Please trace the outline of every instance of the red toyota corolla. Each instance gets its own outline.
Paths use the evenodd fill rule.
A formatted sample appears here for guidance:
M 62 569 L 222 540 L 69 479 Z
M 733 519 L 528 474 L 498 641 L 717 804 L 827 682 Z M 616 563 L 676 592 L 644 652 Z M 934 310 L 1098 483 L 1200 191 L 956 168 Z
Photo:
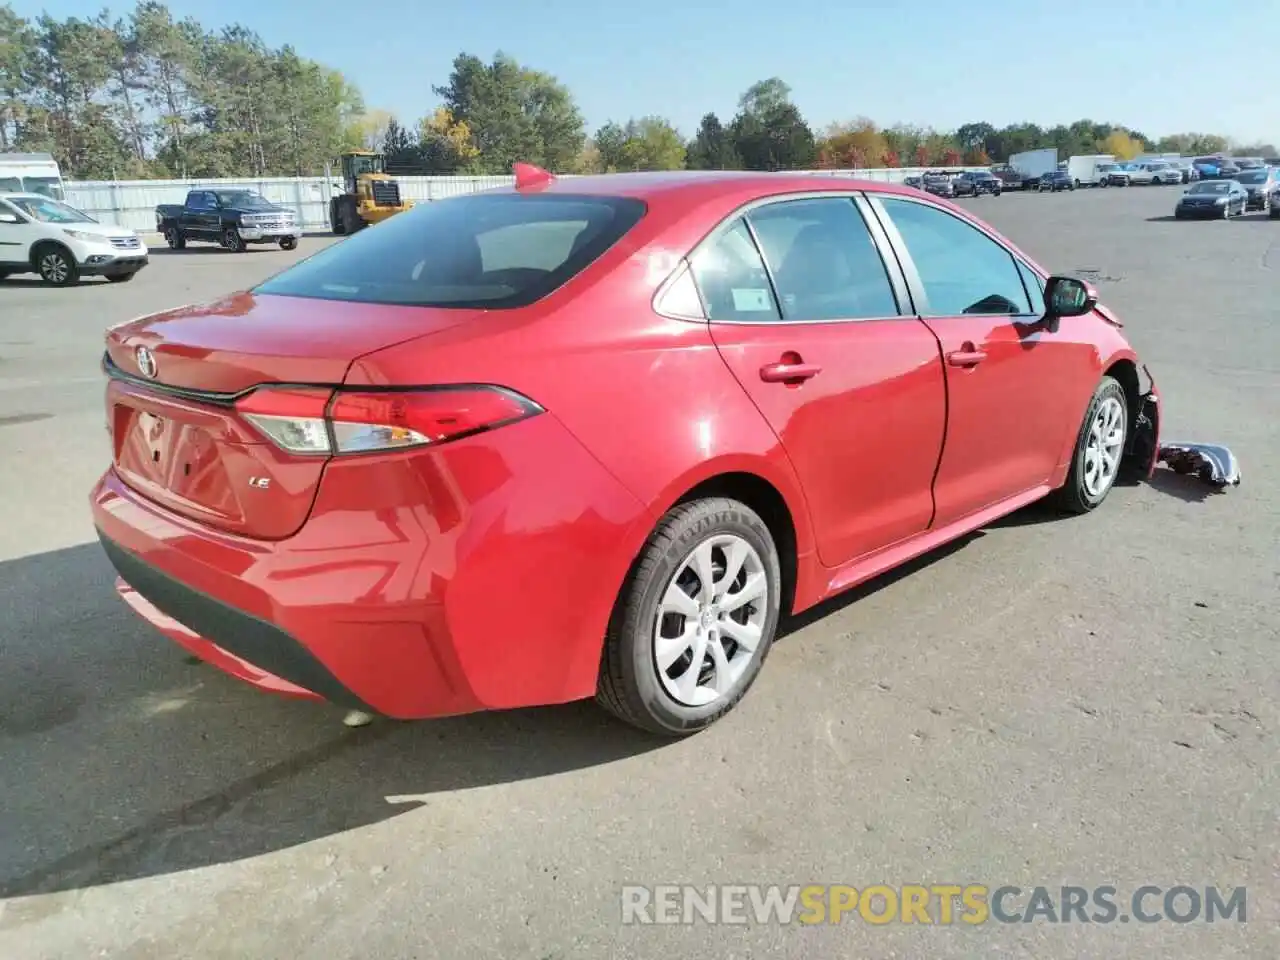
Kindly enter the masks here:
M 109 331 L 104 362 L 113 462 L 91 495 L 94 519 L 125 599 L 149 622 L 196 655 L 260 687 L 399 718 L 423 718 L 592 697 L 633 725 L 673 736 L 701 729 L 730 710 L 758 676 L 781 616 L 799 611 L 1050 493 L 1075 513 L 1098 507 L 1125 466 L 1146 477 L 1155 461 L 1160 407 L 1116 321 L 1081 280 L 1051 276 L 964 209 L 905 187 L 805 175 L 721 173 L 628 174 L 560 180 L 520 167 L 516 187 L 426 204 L 324 250 L 242 294 L 133 321 Z

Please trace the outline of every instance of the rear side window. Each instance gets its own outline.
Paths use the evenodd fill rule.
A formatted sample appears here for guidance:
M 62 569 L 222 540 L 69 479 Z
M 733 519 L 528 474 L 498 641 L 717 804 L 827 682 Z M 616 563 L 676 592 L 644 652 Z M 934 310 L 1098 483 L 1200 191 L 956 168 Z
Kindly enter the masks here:
M 604 253 L 644 216 L 644 202 L 633 198 L 556 194 L 529 196 L 506 193 L 461 197 L 421 205 L 331 246 L 254 288 L 257 293 L 370 303 L 443 307 L 499 309 L 526 306 L 550 294 Z
M 692 273 L 704 301 L 708 319 L 714 321 L 759 322 L 776 322 L 781 319 L 768 274 L 751 234 L 743 220 L 738 218 L 716 238 L 700 247 L 691 258 Z

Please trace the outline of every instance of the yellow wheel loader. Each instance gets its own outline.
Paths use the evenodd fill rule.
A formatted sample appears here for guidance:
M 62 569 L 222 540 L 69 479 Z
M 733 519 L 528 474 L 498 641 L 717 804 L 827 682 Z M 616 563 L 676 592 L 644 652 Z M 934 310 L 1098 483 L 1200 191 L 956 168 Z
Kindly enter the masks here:
M 344 192 L 330 200 L 329 222 L 334 234 L 341 235 L 353 233 L 368 225 L 380 222 L 411 207 L 413 202 L 402 198 L 399 183 L 385 172 L 385 157 L 381 154 L 365 151 L 352 151 L 341 155 L 341 166 L 344 184 Z

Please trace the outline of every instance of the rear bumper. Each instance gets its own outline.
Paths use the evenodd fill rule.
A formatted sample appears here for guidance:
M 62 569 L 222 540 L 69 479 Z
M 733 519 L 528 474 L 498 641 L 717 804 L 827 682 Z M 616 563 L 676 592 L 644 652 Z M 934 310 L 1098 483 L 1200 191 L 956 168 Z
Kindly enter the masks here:
M 547 413 L 527 421 L 414 454 L 329 462 L 310 517 L 298 534 L 281 541 L 257 541 L 210 529 L 145 500 L 109 469 L 91 494 L 92 515 L 105 551 L 121 578 L 120 593 L 135 611 L 173 641 L 236 677 L 275 693 L 317 698 L 406 720 L 576 700 L 593 695 L 606 623 L 631 561 L 652 524 L 644 508 Z

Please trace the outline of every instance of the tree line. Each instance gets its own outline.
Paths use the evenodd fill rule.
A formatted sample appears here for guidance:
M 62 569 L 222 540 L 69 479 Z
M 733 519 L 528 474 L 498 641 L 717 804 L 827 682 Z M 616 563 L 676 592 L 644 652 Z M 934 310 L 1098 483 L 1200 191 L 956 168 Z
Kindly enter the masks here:
M 129 15 L 114 18 L 105 11 L 92 18 L 20 18 L 9 5 L 0 6 L 0 151 L 50 152 L 71 179 L 193 178 L 318 175 L 344 150 L 364 148 L 385 152 L 389 170 L 403 174 L 507 174 L 518 159 L 564 174 L 678 168 L 764 170 L 990 164 L 1023 150 L 1055 146 L 1062 156 L 1107 152 L 1125 160 L 1143 152 L 1277 154 L 1272 144 L 1236 144 L 1217 134 L 1181 133 L 1155 138 L 1121 125 L 1085 120 L 1047 128 L 1028 122 L 998 127 L 977 121 L 949 131 L 904 124 L 882 127 L 864 116 L 816 130 L 808 123 L 781 78 L 764 79 L 745 90 L 730 117 L 707 112 L 690 138 L 660 114 L 609 122 L 590 133 L 570 90 L 554 76 L 499 52 L 489 62 L 469 52 L 457 55 L 445 83 L 431 89 L 441 106 L 412 122 L 366 106 L 359 89 L 337 70 L 308 59 L 288 45 L 273 50 L 253 31 L 238 25 L 210 31 L 192 18 L 177 20 L 160 0 L 141 0 Z

